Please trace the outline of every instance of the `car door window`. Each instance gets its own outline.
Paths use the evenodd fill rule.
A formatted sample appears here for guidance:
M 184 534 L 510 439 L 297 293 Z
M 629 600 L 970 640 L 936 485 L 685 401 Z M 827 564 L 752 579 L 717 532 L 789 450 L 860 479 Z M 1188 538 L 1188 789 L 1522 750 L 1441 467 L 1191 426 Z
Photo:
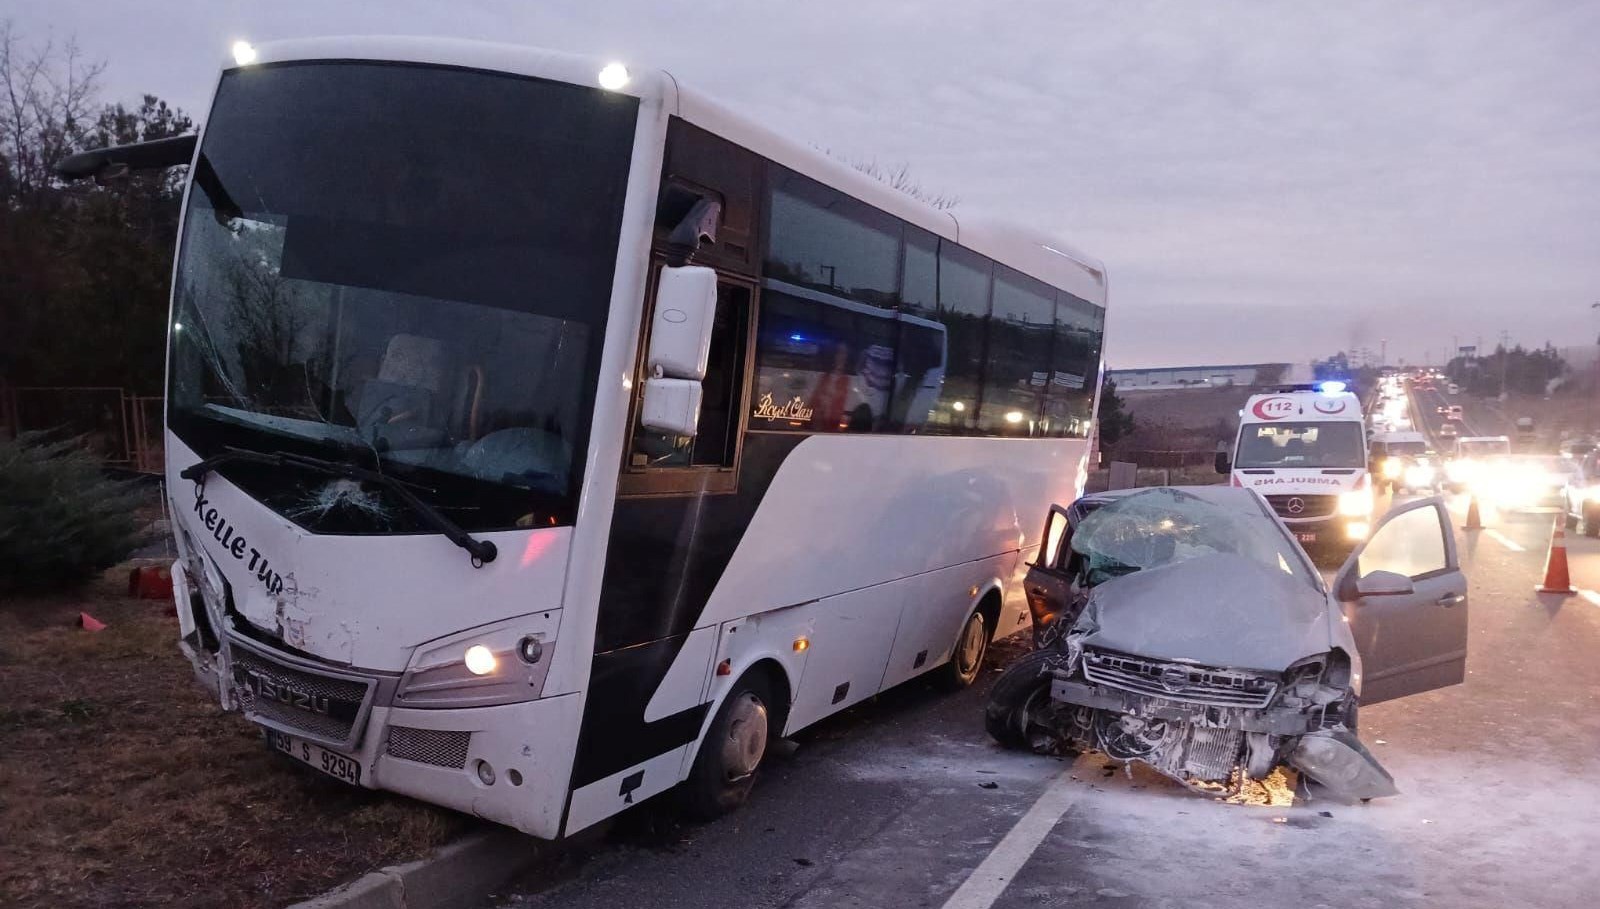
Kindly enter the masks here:
M 1381 526 L 1367 543 L 1359 558 L 1357 577 L 1363 577 L 1375 571 L 1389 571 L 1413 579 L 1421 578 L 1446 570 L 1449 566 L 1445 536 L 1450 530 L 1439 507 L 1422 507 L 1398 514 Z
M 1068 525 L 1067 514 L 1063 511 L 1053 509 L 1050 514 L 1040 558 L 1036 567 L 1051 570 L 1058 570 L 1062 542 L 1066 536 Z

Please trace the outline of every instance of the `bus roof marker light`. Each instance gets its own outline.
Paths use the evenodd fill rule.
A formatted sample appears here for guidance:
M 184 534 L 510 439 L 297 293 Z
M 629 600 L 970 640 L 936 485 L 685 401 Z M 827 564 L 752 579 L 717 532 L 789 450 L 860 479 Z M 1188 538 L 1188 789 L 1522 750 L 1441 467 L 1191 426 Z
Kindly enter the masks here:
M 604 89 L 611 91 L 618 91 L 624 88 L 630 80 L 630 74 L 624 65 L 618 62 L 613 62 L 605 65 L 598 73 L 598 84 Z
M 1336 395 L 1345 392 L 1347 388 L 1346 382 L 1334 380 L 1321 382 L 1317 389 L 1323 394 L 1328 395 Z
M 247 66 L 255 62 L 257 58 L 257 51 L 248 41 L 240 40 L 234 42 L 231 46 L 231 51 L 233 58 L 238 66 Z

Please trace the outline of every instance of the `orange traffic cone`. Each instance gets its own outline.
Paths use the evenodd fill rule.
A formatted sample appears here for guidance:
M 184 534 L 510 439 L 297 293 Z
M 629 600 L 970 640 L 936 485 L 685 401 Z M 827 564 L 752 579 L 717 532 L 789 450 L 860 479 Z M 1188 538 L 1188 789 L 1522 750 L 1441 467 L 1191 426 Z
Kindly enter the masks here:
M 1543 582 L 1535 588 L 1537 592 L 1567 595 L 1577 593 L 1571 585 L 1568 567 L 1563 516 L 1558 516 L 1555 522 Z
M 1478 501 L 1475 494 L 1471 496 L 1467 515 L 1466 522 L 1463 526 L 1463 530 L 1479 530 L 1483 529 Z
M 87 631 L 96 632 L 103 630 L 107 627 L 105 623 L 99 621 L 85 612 L 80 612 L 78 626 Z

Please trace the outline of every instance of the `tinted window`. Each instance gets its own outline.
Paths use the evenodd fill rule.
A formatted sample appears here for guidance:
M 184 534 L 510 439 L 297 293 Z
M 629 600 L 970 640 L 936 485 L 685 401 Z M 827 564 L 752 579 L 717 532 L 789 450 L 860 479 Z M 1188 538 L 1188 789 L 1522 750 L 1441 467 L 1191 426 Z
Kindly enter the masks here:
M 782 282 L 766 281 L 763 288 L 757 350 L 757 372 L 749 425 L 751 429 L 826 432 L 865 432 L 886 427 L 895 363 L 897 320 L 894 312 Z
M 1051 376 L 1045 406 L 1044 434 L 1054 437 L 1087 437 L 1092 415 L 1093 399 L 1098 372 L 1103 319 L 1103 309 L 1069 293 L 1057 292 Z
M 982 407 L 979 422 L 980 429 L 989 434 L 1028 435 L 1036 432 L 1040 416 L 1041 397 L 1049 382 L 1051 348 L 1055 313 L 1055 291 L 1047 285 L 1001 265 L 997 269 L 989 327 L 988 350 Z
M 900 226 L 898 220 L 861 202 L 781 168 L 774 168 L 766 263 L 766 277 L 871 303 L 891 304 L 895 301 L 900 257 Z
M 977 435 L 977 417 L 981 395 L 987 320 L 993 265 L 986 258 L 949 242 L 940 241 L 938 257 L 938 306 L 929 317 L 944 325 L 947 353 L 944 380 L 938 403 L 932 408 L 925 432 L 958 435 Z

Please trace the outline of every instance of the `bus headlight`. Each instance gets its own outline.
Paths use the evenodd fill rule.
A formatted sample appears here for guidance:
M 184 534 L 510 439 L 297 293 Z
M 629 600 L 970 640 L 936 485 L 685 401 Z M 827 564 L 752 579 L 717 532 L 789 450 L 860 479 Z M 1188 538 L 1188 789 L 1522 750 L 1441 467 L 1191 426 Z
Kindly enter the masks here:
M 1339 512 L 1342 516 L 1351 517 L 1366 517 L 1371 514 L 1373 507 L 1373 496 L 1370 490 L 1364 489 L 1359 489 L 1341 493 L 1339 500 Z
M 405 708 L 433 708 L 490 706 L 532 700 L 540 697 L 551 660 L 545 658 L 545 649 L 553 642 L 559 614 L 558 610 L 503 622 L 485 629 L 449 636 L 418 647 L 397 687 L 394 705 Z

